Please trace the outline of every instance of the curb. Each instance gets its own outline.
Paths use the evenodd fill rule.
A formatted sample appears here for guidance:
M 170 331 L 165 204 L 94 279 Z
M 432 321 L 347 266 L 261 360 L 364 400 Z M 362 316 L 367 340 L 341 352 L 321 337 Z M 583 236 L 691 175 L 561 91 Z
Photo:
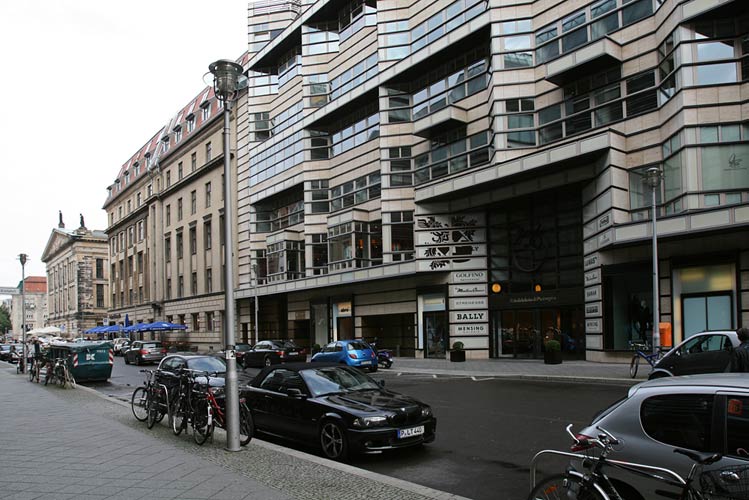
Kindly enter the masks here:
M 361 478 L 397 488 L 431 499 L 442 500 L 470 500 L 468 498 L 420 485 L 414 483 L 340 463 L 300 451 L 291 449 L 253 438 L 253 442 L 258 446 L 281 453 L 344 473 L 353 475 Z M 76 383 L 76 388 L 93 395 L 107 402 L 121 406 L 130 410 L 130 404 L 113 397 L 108 396 L 88 387 Z
M 448 376 L 473 377 L 485 377 L 508 380 L 556 382 L 567 383 L 581 383 L 590 384 L 623 386 L 630 387 L 634 385 L 647 380 L 648 379 L 614 378 L 608 378 L 588 376 L 546 375 L 515 373 L 500 373 L 476 371 L 452 370 L 429 369 L 413 368 L 406 367 L 391 370 L 393 374 L 409 373 L 418 374 Z

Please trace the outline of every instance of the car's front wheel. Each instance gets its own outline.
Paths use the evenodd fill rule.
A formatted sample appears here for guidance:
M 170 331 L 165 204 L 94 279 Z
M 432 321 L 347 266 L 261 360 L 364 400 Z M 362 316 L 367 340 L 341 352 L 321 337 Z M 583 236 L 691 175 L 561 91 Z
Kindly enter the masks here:
M 123 358 L 126 365 L 129 365 L 130 363 L 130 361 L 129 361 L 127 356 L 125 355 L 123 355 Z
M 327 458 L 341 461 L 346 459 L 348 455 L 348 444 L 344 429 L 337 423 L 333 421 L 327 421 L 323 423 L 320 432 L 320 442 L 322 451 Z

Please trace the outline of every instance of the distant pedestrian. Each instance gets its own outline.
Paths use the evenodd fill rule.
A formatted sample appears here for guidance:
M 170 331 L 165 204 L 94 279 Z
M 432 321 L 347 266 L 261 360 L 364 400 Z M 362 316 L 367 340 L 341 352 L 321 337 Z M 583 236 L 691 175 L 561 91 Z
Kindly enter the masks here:
M 730 372 L 743 372 L 741 373 L 749 372 L 749 328 L 745 327 L 737 329 L 737 335 L 741 344 L 733 350 L 730 367 Z

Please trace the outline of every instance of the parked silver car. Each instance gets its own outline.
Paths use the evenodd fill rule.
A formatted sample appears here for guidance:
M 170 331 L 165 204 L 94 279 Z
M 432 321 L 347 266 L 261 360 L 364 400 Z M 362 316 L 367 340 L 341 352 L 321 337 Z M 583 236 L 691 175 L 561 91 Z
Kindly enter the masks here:
M 139 365 L 148 362 L 158 363 L 165 357 L 166 351 L 161 342 L 155 341 L 134 341 L 129 348 L 124 354 L 124 360 L 126 365 L 132 363 Z
M 724 457 L 708 468 L 715 469 L 741 464 L 749 467 L 749 377 L 745 374 L 722 373 L 662 378 L 641 383 L 631 388 L 627 397 L 615 403 L 595 417 L 592 423 L 578 432 L 583 436 L 594 437 L 600 433 L 599 426 L 617 437 L 622 442 L 611 455 L 611 459 L 647 464 L 670 469 L 686 478 L 693 462 L 684 455 L 674 453 L 674 449 L 681 448 L 701 452 L 718 452 Z M 641 478 L 617 469 L 610 469 L 607 473 L 632 487 L 621 489 L 628 499 L 642 500 L 662 497 L 655 495 L 655 489 L 668 489 L 661 483 Z
M 740 343 L 736 331 L 709 331 L 690 336 L 665 354 L 663 358 L 655 365 L 648 378 L 652 379 L 667 376 L 672 376 L 708 373 L 721 373 L 727 371 L 731 358 L 732 352 Z

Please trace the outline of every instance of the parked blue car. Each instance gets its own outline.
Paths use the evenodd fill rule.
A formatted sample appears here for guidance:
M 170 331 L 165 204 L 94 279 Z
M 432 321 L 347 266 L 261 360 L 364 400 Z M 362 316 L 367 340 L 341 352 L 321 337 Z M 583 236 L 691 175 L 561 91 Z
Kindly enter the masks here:
M 365 368 L 372 372 L 377 371 L 377 354 L 367 343 L 360 340 L 341 340 L 327 344 L 317 353 L 311 359 L 312 362 L 321 362 L 346 364 L 353 367 Z

